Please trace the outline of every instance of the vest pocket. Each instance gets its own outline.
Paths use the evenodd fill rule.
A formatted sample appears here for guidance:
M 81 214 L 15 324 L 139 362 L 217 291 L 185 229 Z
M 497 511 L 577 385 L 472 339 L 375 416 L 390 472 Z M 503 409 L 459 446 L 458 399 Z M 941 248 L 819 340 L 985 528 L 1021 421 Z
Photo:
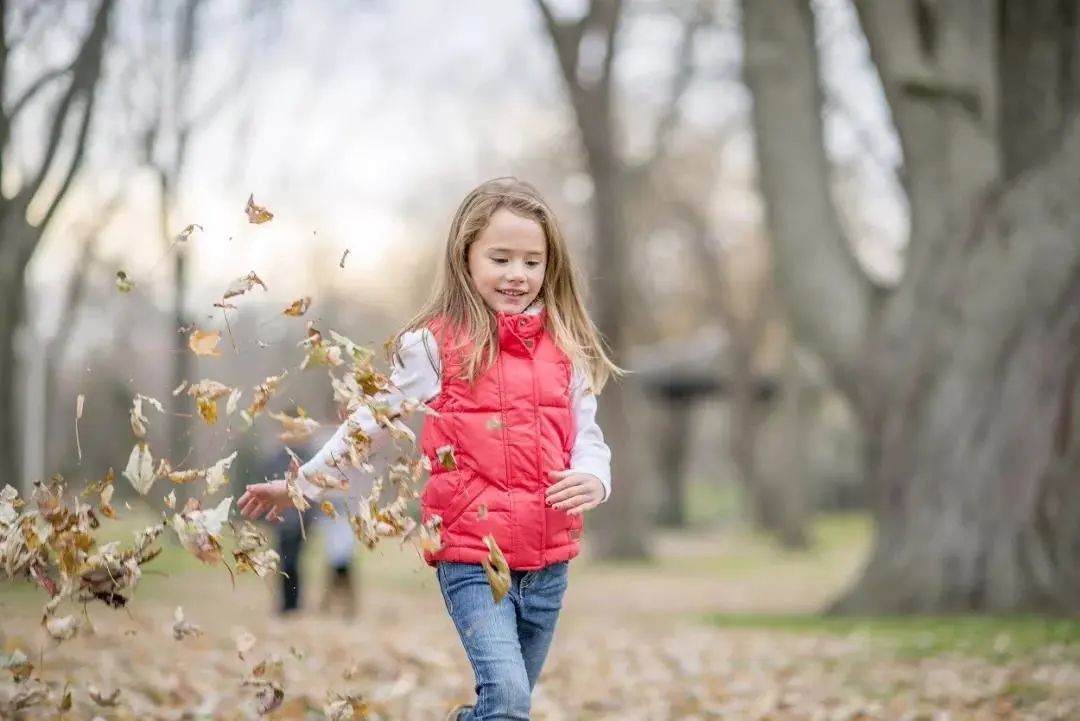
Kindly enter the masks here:
M 443 518 L 443 528 L 448 529 L 464 514 L 485 489 L 488 484 L 474 473 L 463 473 L 458 487 L 453 496 L 445 506 Z

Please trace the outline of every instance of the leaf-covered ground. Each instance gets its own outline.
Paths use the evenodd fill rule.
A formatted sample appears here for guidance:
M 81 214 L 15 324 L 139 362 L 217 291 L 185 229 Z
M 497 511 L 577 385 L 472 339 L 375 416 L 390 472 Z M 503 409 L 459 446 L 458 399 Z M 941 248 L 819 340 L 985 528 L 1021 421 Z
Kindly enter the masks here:
M 564 616 L 533 707 L 538 721 L 697 719 L 927 719 L 1080 719 L 1080 624 L 1065 621 L 969 619 L 855 621 L 806 617 L 856 569 L 859 549 L 846 532 L 826 529 L 820 549 L 808 555 L 783 555 L 760 542 L 728 534 L 663 539 L 656 566 L 574 563 Z M 90 606 L 75 638 L 58 646 L 39 629 L 41 595 L 32 589 L 0 586 L 5 655 L 21 648 L 34 668 L 30 678 L 17 684 L 8 670 L 0 682 L 2 718 L 139 719 L 250 719 L 275 672 L 285 698 L 268 719 L 316 719 L 355 708 L 355 718 L 438 721 L 453 703 L 470 700 L 471 675 L 429 570 L 408 552 L 361 553 L 361 612 L 355 620 L 314 612 L 283 620 L 271 614 L 272 589 L 254 577 L 240 577 L 234 590 L 221 567 L 203 571 L 179 549 L 170 548 L 151 566 L 128 611 Z M 176 605 L 202 634 L 174 633 Z M 316 602 L 322 583 L 313 576 L 308 603 Z

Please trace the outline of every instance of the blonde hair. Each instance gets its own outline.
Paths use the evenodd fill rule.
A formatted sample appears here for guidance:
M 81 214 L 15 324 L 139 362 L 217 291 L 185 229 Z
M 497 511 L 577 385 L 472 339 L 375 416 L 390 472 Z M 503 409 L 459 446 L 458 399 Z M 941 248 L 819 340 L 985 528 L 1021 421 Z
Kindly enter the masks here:
M 496 211 L 504 208 L 522 217 L 536 221 L 543 230 L 548 245 L 545 275 L 539 295 L 546 309 L 547 327 L 555 342 L 586 375 L 592 392 L 599 393 L 609 378 L 624 373 L 609 357 L 597 328 L 586 311 L 566 243 L 553 213 L 532 185 L 514 178 L 497 178 L 483 183 L 468 194 L 457 209 L 449 230 L 445 253 L 432 294 L 423 307 L 392 340 L 391 347 L 396 350 L 404 333 L 427 328 L 436 318 L 444 321 L 449 332 L 439 340 L 442 344 L 456 337 L 468 351 L 462 363 L 462 377 L 471 383 L 494 362 L 498 349 L 498 338 L 494 314 L 479 295 L 469 273 L 468 256 L 470 246 L 487 226 Z

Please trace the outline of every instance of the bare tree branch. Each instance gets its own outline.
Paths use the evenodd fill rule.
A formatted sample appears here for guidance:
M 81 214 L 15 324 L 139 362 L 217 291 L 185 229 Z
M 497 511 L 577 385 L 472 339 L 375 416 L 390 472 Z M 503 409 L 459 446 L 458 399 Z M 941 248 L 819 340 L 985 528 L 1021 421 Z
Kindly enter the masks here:
M 73 66 L 71 64 L 55 68 L 45 72 L 40 76 L 15 100 L 10 109 L 5 111 L 8 121 L 14 120 L 23 109 L 34 97 L 38 93 L 51 82 L 63 76 L 72 70 Z
M 814 40 L 814 18 L 810 6 L 803 3 L 762 4 L 753 0 L 743 0 L 745 76 L 753 97 L 752 109 L 761 186 L 766 200 L 766 219 L 774 250 L 774 264 L 778 290 L 784 293 L 796 339 L 823 356 L 834 373 L 834 381 L 853 398 L 858 398 L 863 346 L 873 302 L 872 289 L 846 240 L 829 191 L 829 164 L 824 145 L 817 53 Z
M 50 217 L 66 191 L 82 159 L 85 148 L 85 140 L 97 85 L 100 75 L 107 35 L 109 17 L 114 4 L 113 0 L 102 0 L 95 15 L 92 26 L 72 65 L 72 78 L 68 88 L 58 104 L 52 120 L 45 153 L 38 171 L 26 190 L 29 197 L 36 196 L 52 166 L 61 141 L 68 114 L 77 96 L 84 96 L 84 109 L 79 134 L 79 142 L 59 192 L 54 197 L 45 216 Z
M 692 82 L 694 75 L 694 55 L 698 33 L 712 18 L 711 4 L 699 2 L 692 17 L 683 22 L 681 36 L 676 58 L 676 68 L 673 74 L 667 102 L 655 127 L 653 149 L 649 157 L 644 163 L 645 168 L 652 168 L 664 157 L 670 145 L 678 121 L 681 102 Z

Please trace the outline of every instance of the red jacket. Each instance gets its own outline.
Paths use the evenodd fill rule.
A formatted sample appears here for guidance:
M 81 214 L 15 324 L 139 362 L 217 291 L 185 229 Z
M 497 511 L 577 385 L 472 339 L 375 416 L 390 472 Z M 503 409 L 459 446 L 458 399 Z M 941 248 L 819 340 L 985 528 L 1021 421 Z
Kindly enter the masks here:
M 430 565 L 445 561 L 479 564 L 489 553 L 483 537 L 492 534 L 512 570 L 536 570 L 577 556 L 583 519 L 549 507 L 544 500 L 550 472 L 568 469 L 575 431 L 571 403 L 572 364 L 567 355 L 557 347 L 546 329 L 546 314 L 497 315 L 498 353 L 494 364 L 471 384 L 459 378 L 465 354 L 439 321 L 430 327 L 437 339 L 442 363 L 441 392 L 429 404 L 439 415 L 426 418 L 420 444 L 433 469 L 421 497 L 423 521 L 436 514 L 442 517 L 442 550 L 424 555 Z

